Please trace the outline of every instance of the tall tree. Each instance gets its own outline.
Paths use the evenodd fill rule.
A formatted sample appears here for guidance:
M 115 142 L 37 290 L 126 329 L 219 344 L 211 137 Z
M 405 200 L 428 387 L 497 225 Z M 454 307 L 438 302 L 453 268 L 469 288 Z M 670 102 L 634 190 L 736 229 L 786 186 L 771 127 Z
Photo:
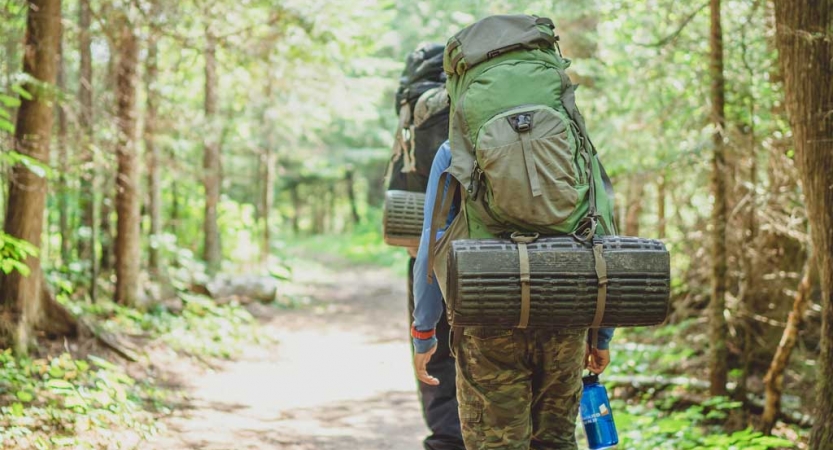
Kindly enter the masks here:
M 663 169 L 658 177 L 657 186 L 657 234 L 659 239 L 665 239 L 666 235 L 666 200 L 667 178 L 665 170 Z
M 79 65 L 79 87 L 78 91 L 80 139 L 79 158 L 82 170 L 80 181 L 80 197 L 81 226 L 89 231 L 89 239 L 78 238 L 78 258 L 83 261 L 89 261 L 91 269 L 90 297 L 95 301 L 99 262 L 95 254 L 95 246 L 97 231 L 97 224 L 95 218 L 95 196 L 94 191 L 95 177 L 94 162 L 92 149 L 93 135 L 93 78 L 90 29 L 91 19 L 90 0 L 79 0 L 78 20 L 79 28 L 78 35 L 80 60 Z
M 152 34 L 149 38 L 145 69 L 146 108 L 145 112 L 144 129 L 145 157 L 146 163 L 148 194 L 148 213 L 150 221 L 150 231 L 151 239 L 158 239 L 161 235 L 162 230 L 161 223 L 161 191 L 158 162 L 160 154 L 155 138 L 156 130 L 158 94 L 156 85 L 158 76 L 158 46 L 156 36 Z M 153 275 L 159 270 L 159 254 L 158 245 L 151 243 L 148 250 L 148 268 Z
M 815 396 L 817 400 L 815 422 L 810 441 L 810 448 L 818 450 L 833 449 L 833 303 L 833 198 L 833 99 L 833 26 L 833 0 L 801 1 L 776 0 L 775 4 L 776 38 L 784 80 L 786 103 L 795 142 L 795 157 L 800 169 L 812 239 L 821 284 L 822 304 L 822 328 L 821 332 L 818 383 Z
M 640 232 L 639 225 L 639 221 L 643 207 L 644 195 L 644 183 L 643 179 L 644 175 L 638 173 L 630 176 L 628 182 L 627 206 L 625 220 L 625 235 L 630 236 L 639 236 Z
M 138 295 L 138 281 L 140 266 L 140 202 L 138 172 L 138 161 L 136 147 L 136 99 L 138 52 L 138 44 L 133 23 L 124 14 L 120 18 L 117 47 L 118 59 L 116 91 L 118 132 L 117 149 L 118 169 L 116 183 L 117 234 L 115 246 L 116 284 L 115 300 L 119 303 L 130 305 L 136 304 Z
M 710 59 L 712 122 L 714 126 L 713 141 L 713 152 L 711 172 L 711 189 L 714 202 L 711 219 L 712 227 L 712 255 L 711 297 L 709 306 L 711 343 L 710 356 L 710 392 L 714 395 L 725 395 L 727 378 L 727 326 L 724 314 L 725 304 L 727 267 L 726 234 L 726 213 L 725 172 L 726 161 L 724 140 L 725 122 L 725 87 L 723 63 L 723 45 L 721 21 L 721 0 L 710 0 L 711 27 L 710 36 Z
M 49 165 L 49 148 L 53 123 L 53 106 L 49 85 L 54 85 L 56 79 L 61 22 L 61 0 L 32 0 L 28 11 L 23 69 L 34 81 L 27 82 L 23 88 L 31 93 L 31 99 L 23 98 L 17 117 L 15 132 L 15 151 L 39 164 Z M 37 257 L 29 256 L 25 262 L 30 272 L 26 277 L 17 270 L 0 276 L 0 347 L 13 346 L 20 354 L 25 354 L 32 337 L 32 328 L 40 325 L 45 316 L 41 301 L 42 275 L 40 262 Z M 32 164 L 18 164 L 14 165 L 10 178 L 9 196 L 5 219 L 5 233 L 13 237 L 28 241 L 36 247 L 40 247 L 47 187 L 47 180 L 41 175 L 32 170 Z
M 71 242 L 70 233 L 69 207 L 68 203 L 69 191 L 67 174 L 69 170 L 68 156 L 67 125 L 67 116 L 63 98 L 60 98 L 56 104 L 58 119 L 58 164 L 59 178 L 58 182 L 59 226 L 61 241 L 60 253 L 62 264 L 67 265 L 70 259 Z M 62 35 L 59 39 L 59 63 L 57 79 L 57 86 L 61 97 L 66 91 L 66 68 Z
M 216 54 L 216 38 L 208 25 L 204 36 L 206 40 L 204 49 L 205 71 L 204 112 L 207 131 L 204 135 L 203 182 L 205 193 L 204 226 L 204 239 L 203 258 L 207 264 L 208 273 L 215 274 L 219 269 L 222 255 L 219 229 L 217 221 L 217 210 L 220 198 L 221 178 L 221 160 L 219 134 L 215 129 L 217 110 L 217 92 L 218 86 Z

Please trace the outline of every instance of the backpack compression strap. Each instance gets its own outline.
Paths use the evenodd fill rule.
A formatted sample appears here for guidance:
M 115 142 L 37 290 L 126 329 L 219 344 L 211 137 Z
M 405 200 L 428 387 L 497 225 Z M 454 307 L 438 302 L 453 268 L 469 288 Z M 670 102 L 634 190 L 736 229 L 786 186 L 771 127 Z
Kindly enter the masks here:
M 608 281 L 606 262 L 604 258 L 602 241 L 596 234 L 599 217 L 597 206 L 596 184 L 592 171 L 592 160 L 597 157 L 595 149 L 589 138 L 584 120 L 575 102 L 575 91 L 578 86 L 570 84 L 565 90 L 562 96 L 562 101 L 566 111 L 578 128 L 581 141 L 580 145 L 587 158 L 587 177 L 589 184 L 590 203 L 587 216 L 583 220 L 578 229 L 573 233 L 573 237 L 581 242 L 588 243 L 592 242 L 596 273 L 598 280 L 598 286 L 596 308 L 593 321 L 590 326 L 591 334 L 591 347 L 596 350 L 598 343 L 598 331 L 604 317 L 606 302 Z M 609 198 L 613 198 L 612 186 L 606 172 L 600 163 L 600 168 L 604 186 Z M 566 74 L 559 70 L 563 81 Z M 616 230 L 605 230 L 609 232 Z
M 404 152 L 406 160 L 403 168 L 403 172 L 414 165 L 409 161 L 410 155 L 405 139 L 403 135 L 403 131 L 412 121 L 411 112 L 407 103 L 404 103 L 400 109 L 398 126 L 395 134 L 391 152 L 392 154 L 388 167 L 386 171 L 384 185 L 389 186 L 390 180 L 393 174 L 393 170 L 395 162 L 402 157 Z
M 461 191 L 459 182 L 448 172 L 443 172 L 438 182 L 438 194 L 440 189 L 444 190 L 444 195 L 436 197 L 434 204 L 428 244 L 428 261 L 427 280 L 429 284 L 432 284 L 434 279 L 433 270 L 434 262 L 436 255 L 436 235 L 439 229 L 441 220 L 445 224 L 457 191 Z M 462 200 L 460 204 L 465 204 Z
M 590 344 L 593 349 L 596 349 L 598 345 L 598 334 L 604 315 L 606 304 L 607 288 L 609 281 L 607 274 L 606 262 L 603 255 L 603 245 L 600 238 L 594 236 L 593 241 L 593 250 L 595 265 L 595 271 L 598 278 L 598 285 L 597 300 L 595 314 L 593 321 L 590 327 L 591 331 L 591 340 Z

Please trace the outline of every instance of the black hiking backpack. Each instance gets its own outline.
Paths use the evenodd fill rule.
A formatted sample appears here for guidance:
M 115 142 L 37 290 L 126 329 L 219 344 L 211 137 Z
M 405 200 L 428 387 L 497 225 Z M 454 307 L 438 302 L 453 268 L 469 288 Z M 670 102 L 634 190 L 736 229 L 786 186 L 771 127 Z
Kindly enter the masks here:
M 395 110 L 399 118 L 387 175 L 387 189 L 417 192 L 425 192 L 431 165 L 437 149 L 448 137 L 449 106 L 445 86 L 446 75 L 443 70 L 443 56 L 444 46 L 440 44 L 427 44 L 421 46 L 408 55 L 404 69 L 400 77 L 400 84 L 396 94 Z
M 408 55 L 396 95 L 396 109 L 399 119 L 386 176 L 386 188 L 383 222 L 385 243 L 414 249 L 418 246 L 422 228 L 424 198 L 431 166 L 438 147 L 448 138 L 449 126 L 449 101 L 445 86 L 446 75 L 443 70 L 443 59 L 444 45 L 427 43 Z

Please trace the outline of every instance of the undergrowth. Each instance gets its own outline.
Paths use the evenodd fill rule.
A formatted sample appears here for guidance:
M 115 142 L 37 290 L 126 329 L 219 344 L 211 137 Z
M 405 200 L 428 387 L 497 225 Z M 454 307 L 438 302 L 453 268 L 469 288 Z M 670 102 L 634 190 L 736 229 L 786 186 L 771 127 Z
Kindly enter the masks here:
M 726 426 L 731 414 L 740 413 L 742 403 L 723 397 L 711 397 L 699 404 L 687 405 L 679 402 L 682 393 L 703 393 L 698 376 L 703 356 L 691 349 L 695 347 L 685 340 L 697 335 L 691 329 L 699 325 L 693 319 L 682 323 L 649 328 L 617 329 L 611 345 L 611 363 L 601 379 L 627 378 L 639 376 L 661 377 L 679 384 L 671 388 L 647 387 L 631 398 L 615 398 L 621 383 L 608 382 L 607 387 L 620 440 L 619 448 L 638 450 L 676 450 L 680 449 L 725 450 L 759 450 L 805 448 L 808 431 L 795 426 L 780 424 L 769 437 L 748 428 L 728 432 Z
M 403 248 L 390 246 L 384 243 L 382 232 L 382 210 L 378 208 L 370 208 L 362 222 L 351 231 L 340 234 L 328 234 L 294 237 L 285 239 L 288 246 L 297 248 L 308 254 L 325 254 L 336 255 L 345 259 L 350 263 L 371 265 L 392 268 L 396 273 L 403 275 L 407 273 L 408 252 Z
M 41 355 L 31 358 L 17 357 L 9 350 L 0 353 L 0 448 L 29 449 L 142 448 L 142 443 L 161 430 L 154 419 L 171 412 L 171 401 L 178 394 L 159 386 L 155 377 L 134 378 L 122 367 L 93 354 L 82 356 L 69 353 L 70 344 L 57 356 L 47 354 L 49 346 L 39 349 Z M 65 275 L 56 271 L 49 274 L 51 284 L 57 288 L 57 299 L 98 333 L 119 337 L 118 341 L 137 353 L 139 366 L 147 368 L 152 361 L 154 348 L 170 349 L 203 362 L 211 358 L 232 358 L 248 345 L 263 342 L 267 337 L 260 332 L 254 317 L 238 303 L 218 304 L 210 298 L 180 290 L 176 295 L 175 308 L 169 303 L 155 303 L 146 311 L 123 306 L 107 300 L 91 303 L 83 299 L 71 300 L 73 282 Z
M 0 448 L 28 449 L 79 448 L 100 448 L 116 444 L 118 448 L 126 448 L 150 437 L 158 431 L 151 413 L 145 409 L 153 392 L 146 385 L 128 376 L 122 368 L 93 355 L 83 359 L 75 359 L 67 352 L 55 357 L 32 359 L 14 357 L 9 349 L 0 353 L 0 428 Z

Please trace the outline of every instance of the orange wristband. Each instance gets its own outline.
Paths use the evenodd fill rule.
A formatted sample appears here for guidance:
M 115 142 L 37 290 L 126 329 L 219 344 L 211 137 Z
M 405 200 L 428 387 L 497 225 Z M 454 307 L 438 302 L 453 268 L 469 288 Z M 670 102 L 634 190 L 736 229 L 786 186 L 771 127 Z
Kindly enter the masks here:
M 414 338 L 425 340 L 429 339 L 435 336 L 435 330 L 433 329 L 429 331 L 419 331 L 412 324 L 411 331 L 411 336 Z

